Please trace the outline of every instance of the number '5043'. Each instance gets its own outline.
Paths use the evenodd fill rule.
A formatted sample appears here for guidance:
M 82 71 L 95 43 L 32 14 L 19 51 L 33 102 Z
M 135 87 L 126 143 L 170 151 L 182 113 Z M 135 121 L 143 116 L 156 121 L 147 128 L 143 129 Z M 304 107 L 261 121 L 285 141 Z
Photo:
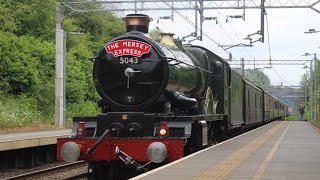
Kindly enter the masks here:
M 119 63 L 122 64 L 138 64 L 139 63 L 138 58 L 139 57 L 120 57 L 120 59 Z

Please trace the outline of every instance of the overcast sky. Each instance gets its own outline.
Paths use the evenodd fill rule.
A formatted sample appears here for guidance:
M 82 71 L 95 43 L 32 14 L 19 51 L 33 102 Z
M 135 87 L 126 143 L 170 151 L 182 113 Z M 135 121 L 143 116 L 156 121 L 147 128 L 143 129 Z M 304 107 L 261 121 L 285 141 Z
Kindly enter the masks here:
M 314 58 L 311 56 L 306 57 L 301 55 L 308 53 L 319 53 L 320 39 L 320 33 L 312 34 L 305 34 L 304 32 L 312 28 L 320 31 L 320 14 L 310 9 L 267 9 L 267 15 L 268 21 L 265 21 L 265 43 L 260 42 L 254 43 L 254 47 L 239 47 L 228 50 L 233 54 L 233 59 L 239 60 L 240 58 L 251 59 L 270 59 L 269 51 L 267 27 L 268 22 L 270 42 L 271 59 L 280 60 L 284 59 L 295 60 L 308 60 Z M 206 10 L 204 16 L 218 17 L 218 24 L 214 21 L 204 21 L 204 32 L 208 34 L 213 40 L 222 45 L 231 45 L 241 43 L 249 44 L 247 40 L 243 40 L 247 35 L 257 32 L 260 28 L 260 10 L 246 10 L 245 16 L 246 20 L 238 19 L 230 19 L 226 24 L 226 15 L 240 15 L 244 12 L 241 10 Z M 301 77 L 304 73 L 310 71 L 300 66 L 285 66 L 273 65 L 271 69 L 262 69 L 269 76 L 272 85 L 278 85 L 282 84 L 288 86 L 295 85 L 299 85 Z M 149 29 L 154 29 L 157 25 L 162 31 L 175 33 L 177 37 L 182 37 L 189 34 L 194 31 L 194 28 L 176 14 L 174 16 L 174 22 L 167 20 L 161 20 L 157 23 L 157 17 L 161 15 L 171 15 L 170 12 L 148 12 L 145 13 L 154 18 Z M 193 44 L 201 45 L 206 47 L 214 52 L 224 58 L 228 58 L 228 54 L 213 42 L 204 37 L 204 41 L 194 41 Z M 178 11 L 192 21 L 194 21 L 194 11 Z M 258 35 L 252 38 L 254 39 L 260 38 Z M 253 68 L 253 66 L 246 66 L 246 68 Z M 256 66 L 261 68 L 264 66 Z

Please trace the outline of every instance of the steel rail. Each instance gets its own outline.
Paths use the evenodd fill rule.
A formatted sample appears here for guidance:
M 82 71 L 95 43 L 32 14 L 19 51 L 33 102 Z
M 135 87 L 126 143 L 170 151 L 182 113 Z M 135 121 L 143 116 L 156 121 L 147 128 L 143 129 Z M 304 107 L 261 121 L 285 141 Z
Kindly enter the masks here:
M 42 174 L 46 174 L 58 171 L 69 168 L 73 167 L 74 168 L 75 168 L 82 165 L 86 164 L 88 162 L 82 161 L 76 161 L 78 162 L 69 163 L 53 167 L 36 171 L 31 172 L 14 176 L 8 177 L 9 178 L 5 178 L 2 180 L 23 179 L 29 178 L 36 177 Z M 76 175 L 75 176 L 75 177 L 80 176 L 83 176 L 83 172 L 82 174 Z M 74 177 L 68 177 L 70 178 L 65 178 L 68 179 L 73 179 Z

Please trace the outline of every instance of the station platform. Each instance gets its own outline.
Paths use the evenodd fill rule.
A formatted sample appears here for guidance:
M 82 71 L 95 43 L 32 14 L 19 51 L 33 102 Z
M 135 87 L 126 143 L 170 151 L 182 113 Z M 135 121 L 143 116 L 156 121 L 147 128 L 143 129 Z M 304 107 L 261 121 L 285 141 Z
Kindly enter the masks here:
M 309 122 L 301 121 L 276 121 L 236 137 L 210 147 L 171 163 L 148 172 L 136 177 L 131 180 L 164 180 L 180 180 L 199 179 L 208 180 L 225 179 L 236 180 L 259 179 L 288 179 L 292 180 L 311 179 L 320 179 L 320 131 Z
M 33 132 L 15 133 L 11 134 L 0 134 L 0 151 L 5 151 L 18 149 L 34 147 L 49 145 L 56 144 L 57 140 L 57 138 L 70 136 L 71 132 L 71 129 L 63 129 L 61 130 L 37 131 Z

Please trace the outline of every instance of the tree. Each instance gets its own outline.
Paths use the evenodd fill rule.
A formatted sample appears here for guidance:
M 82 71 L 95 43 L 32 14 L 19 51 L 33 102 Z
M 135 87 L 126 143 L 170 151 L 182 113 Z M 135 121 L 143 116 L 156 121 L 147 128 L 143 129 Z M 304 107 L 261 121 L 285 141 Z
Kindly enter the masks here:
M 36 99 L 38 110 L 49 116 L 53 116 L 54 107 L 55 59 L 55 0 L 26 0 L 22 1 L 0 0 L 0 90 L 9 96 L 21 96 L 30 97 L 30 99 Z M 79 110 L 83 110 L 87 114 L 94 111 L 94 105 L 99 98 L 95 90 L 92 75 L 92 70 L 93 64 L 86 59 L 94 57 L 94 53 L 100 51 L 106 42 L 119 35 L 125 33 L 125 27 L 121 19 L 111 13 L 105 12 L 100 13 L 76 13 L 64 19 L 64 30 L 68 32 L 75 31 L 85 33 L 82 35 L 68 35 L 67 40 L 67 103 L 68 111 L 73 112 L 68 115 L 82 114 Z M 65 11 L 69 11 L 66 7 Z M 90 106 L 90 108 L 85 107 Z
M 309 73 L 307 73 L 307 72 L 303 74 L 300 81 L 300 86 L 307 87 L 309 87 L 310 82 Z
M 1 59 L 0 64 L 0 89 L 5 92 L 16 94 L 26 93 L 32 91 L 34 91 L 35 87 L 39 82 L 39 73 L 38 69 L 40 61 L 38 56 L 33 56 L 32 50 L 34 47 L 35 39 L 31 37 L 27 37 L 23 36 L 21 37 L 17 37 L 10 33 L 6 33 L 0 32 L 0 55 Z
M 270 86 L 270 81 L 269 77 L 260 70 L 254 69 L 245 69 L 245 78 L 246 78 L 254 84 L 260 86 Z M 242 73 L 242 70 L 239 68 L 233 69 L 240 74 Z
M 2 24 L 2 31 L 11 32 L 19 36 L 28 35 L 38 37 L 47 40 L 54 40 L 55 26 L 55 0 L 49 0 L 45 1 L 39 0 L 14 1 L 8 0 L 2 0 L 0 3 L 0 24 Z
M 152 39 L 161 39 L 161 36 L 162 30 L 158 29 L 152 29 L 154 30 L 150 30 L 149 34 Z

